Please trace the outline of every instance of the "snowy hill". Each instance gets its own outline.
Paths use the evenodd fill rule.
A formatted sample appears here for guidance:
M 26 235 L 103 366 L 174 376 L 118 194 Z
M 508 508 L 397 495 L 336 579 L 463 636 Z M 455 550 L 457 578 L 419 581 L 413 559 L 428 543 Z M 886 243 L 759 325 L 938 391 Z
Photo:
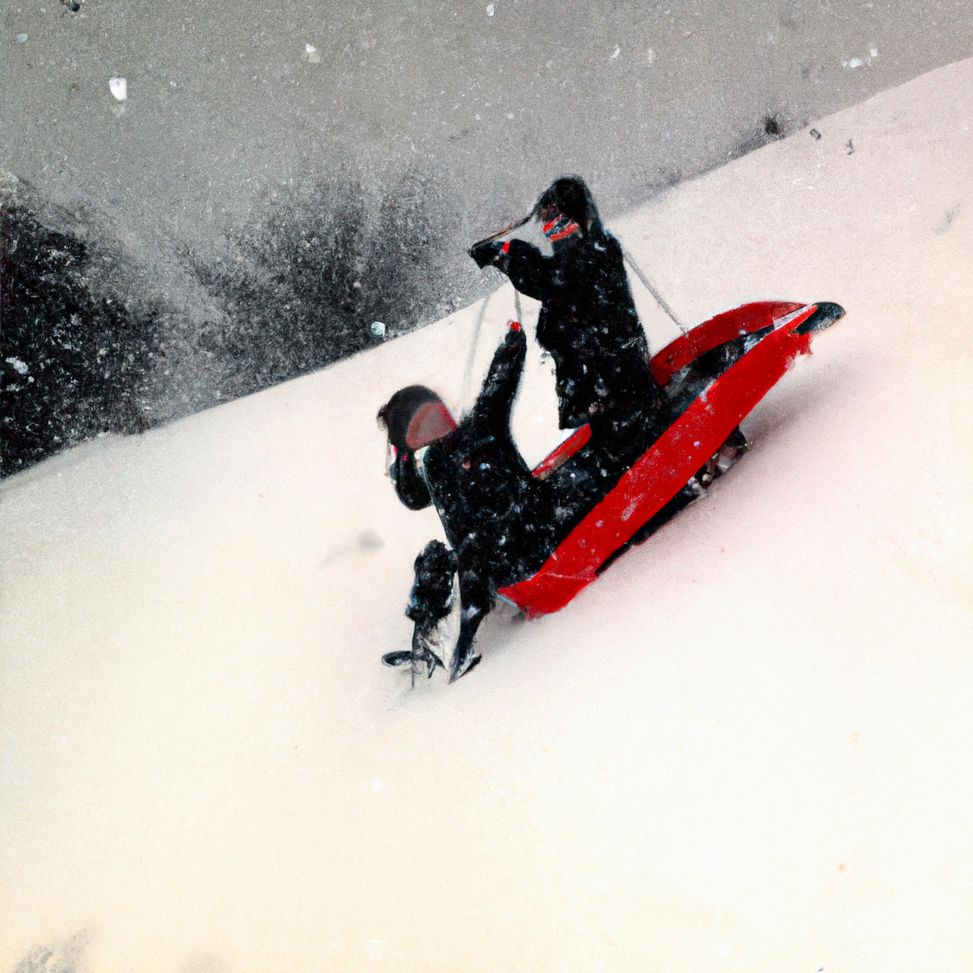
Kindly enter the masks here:
M 327 370 L 132 439 L 102 439 L 10 479 L 0 489 L 3 546 L 0 693 L 0 968 L 108 971 L 461 970 L 465 971 L 967 969 L 973 957 L 970 826 L 973 647 L 973 61 L 960 62 L 879 96 L 673 191 L 612 226 L 687 324 L 752 299 L 837 300 L 849 312 L 759 407 L 746 427 L 754 450 L 700 502 L 617 564 L 561 613 L 526 625 L 497 614 L 481 630 L 482 666 L 450 688 L 440 676 L 413 691 L 378 659 L 410 638 L 403 612 L 414 556 L 439 530 L 434 514 L 402 508 L 383 474 L 384 444 L 374 414 L 395 388 L 418 382 L 436 387 L 453 406 L 467 405 L 514 304 L 509 288 L 490 298 L 474 350 L 478 307 Z M 529 460 L 557 439 L 551 377 L 534 358 L 514 424 Z M 672 327 L 635 283 L 653 349 L 671 337 Z

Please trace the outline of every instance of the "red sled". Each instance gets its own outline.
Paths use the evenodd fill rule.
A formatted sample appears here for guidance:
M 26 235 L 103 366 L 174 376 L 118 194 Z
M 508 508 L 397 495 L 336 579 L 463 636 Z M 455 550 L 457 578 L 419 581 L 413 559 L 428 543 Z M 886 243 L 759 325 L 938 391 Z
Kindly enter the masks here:
M 845 314 L 838 304 L 803 305 L 784 302 L 751 303 L 708 320 L 672 342 L 651 359 L 652 372 L 678 414 L 676 420 L 559 545 L 535 575 L 499 590 L 498 595 L 515 604 L 529 619 L 563 608 L 635 539 L 643 540 L 653 528 L 653 522 L 732 436 L 741 422 L 790 368 L 798 355 L 809 353 L 812 336 Z M 591 434 L 585 426 L 563 443 L 534 470 L 541 478 L 583 446 Z

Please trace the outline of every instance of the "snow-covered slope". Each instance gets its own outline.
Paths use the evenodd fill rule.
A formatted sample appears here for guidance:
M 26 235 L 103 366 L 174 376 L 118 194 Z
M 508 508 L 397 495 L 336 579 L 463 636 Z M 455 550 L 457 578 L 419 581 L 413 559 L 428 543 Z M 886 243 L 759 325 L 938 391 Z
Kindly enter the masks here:
M 468 371 L 477 308 L 320 373 L 139 437 L 91 443 L 2 486 L 2 664 L 0 686 L 0 968 L 118 971 L 413 970 L 968 970 L 973 962 L 973 476 L 973 60 L 922 77 L 673 191 L 613 227 L 685 322 L 759 298 L 839 301 L 848 311 L 751 417 L 752 453 L 675 523 L 621 560 L 563 612 L 526 625 L 495 616 L 482 629 L 483 665 L 451 688 L 440 678 L 413 690 L 378 658 L 409 640 L 403 611 L 414 555 L 439 529 L 433 514 L 407 512 L 383 476 L 384 443 L 373 416 L 394 388 L 421 381 L 467 403 L 513 304 L 509 289 L 491 298 Z M 516 420 L 529 459 L 544 453 L 556 422 L 550 377 L 535 361 Z M 670 337 L 664 317 L 641 295 L 653 347 Z

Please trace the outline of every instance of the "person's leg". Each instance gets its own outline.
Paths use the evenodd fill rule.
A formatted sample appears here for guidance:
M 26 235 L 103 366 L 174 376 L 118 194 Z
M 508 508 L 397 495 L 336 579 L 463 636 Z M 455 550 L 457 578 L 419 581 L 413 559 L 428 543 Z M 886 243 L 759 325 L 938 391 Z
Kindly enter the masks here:
M 475 637 L 480 625 L 495 603 L 495 592 L 487 576 L 487 569 L 483 559 L 478 557 L 475 545 L 470 545 L 460 555 L 459 583 L 461 604 L 460 631 L 450 670 L 450 682 L 455 681 L 475 666 L 482 659 L 475 651 Z
M 427 674 L 431 676 L 437 665 L 444 666 L 441 656 L 442 652 L 437 654 L 434 634 L 441 621 L 449 615 L 451 610 L 454 581 L 458 563 L 457 555 L 440 541 L 434 540 L 429 543 L 416 559 L 414 567 L 415 578 L 406 614 L 415 623 L 411 650 L 402 650 L 384 655 L 382 659 L 384 664 L 392 666 L 412 665 L 414 672 L 423 664 L 427 666 Z

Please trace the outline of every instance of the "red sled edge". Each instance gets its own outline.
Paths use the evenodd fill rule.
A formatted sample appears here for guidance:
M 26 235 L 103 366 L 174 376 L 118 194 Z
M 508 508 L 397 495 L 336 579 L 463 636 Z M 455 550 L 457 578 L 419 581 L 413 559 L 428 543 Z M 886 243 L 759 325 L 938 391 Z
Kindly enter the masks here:
M 767 302 L 768 315 L 759 312 L 760 305 L 748 305 L 712 319 L 660 352 L 652 362 L 669 353 L 669 349 L 702 330 L 702 340 L 689 341 L 688 348 L 702 348 L 693 357 L 723 342 L 713 339 L 728 330 L 755 321 L 757 325 L 732 332 L 727 340 L 772 324 L 782 316 L 804 308 L 782 327 L 768 335 L 703 393 L 632 467 L 606 497 L 594 507 L 532 577 L 498 590 L 500 596 L 516 604 L 529 619 L 560 610 L 597 576 L 598 568 L 617 551 L 688 482 L 772 387 L 781 379 L 798 355 L 808 352 L 813 334 L 794 334 L 794 330 L 814 312 L 817 306 Z M 665 359 L 667 367 L 689 353 L 685 347 Z
M 723 343 L 772 325 L 781 318 L 806 306 L 792 302 L 753 302 L 723 313 L 702 323 L 669 344 L 651 359 L 650 366 L 657 382 L 662 386 L 666 386 L 674 373 L 699 356 Z M 543 479 L 574 455 L 590 438 L 590 427 L 586 425 L 579 428 L 539 464 L 532 472 L 536 478 Z
M 673 341 L 654 356 L 651 361 L 652 372 L 659 385 L 666 386 L 673 375 L 696 358 L 719 345 L 772 325 L 781 318 L 806 306 L 791 302 L 753 302 L 720 314 L 702 323 Z

